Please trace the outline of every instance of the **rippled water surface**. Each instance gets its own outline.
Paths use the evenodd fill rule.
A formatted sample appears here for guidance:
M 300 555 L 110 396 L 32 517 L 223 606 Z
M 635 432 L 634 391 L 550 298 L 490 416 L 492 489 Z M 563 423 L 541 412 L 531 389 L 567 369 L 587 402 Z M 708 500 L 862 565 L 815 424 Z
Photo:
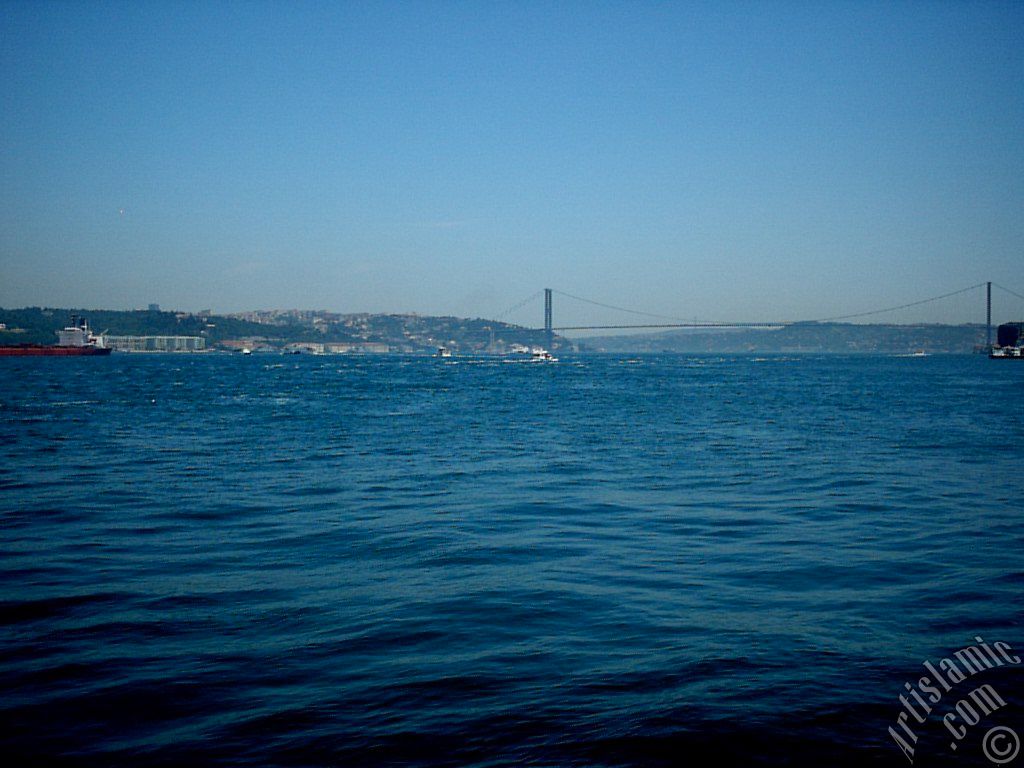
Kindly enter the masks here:
M 924 659 L 938 659 L 982 636 L 1024 649 L 1024 453 L 1024 364 L 973 357 L 564 357 L 555 365 L 454 358 L 115 356 L 104 359 L 2 359 L 0 370 L 0 748 L 28 765 L 59 758 L 69 765 L 654 765 L 718 755 L 721 764 L 908 764 L 886 730 L 895 723 L 904 682 L 920 677 Z M 918 758 L 953 758 L 940 722 L 924 726 Z M 1008 668 L 991 674 L 1019 717 L 1022 675 Z

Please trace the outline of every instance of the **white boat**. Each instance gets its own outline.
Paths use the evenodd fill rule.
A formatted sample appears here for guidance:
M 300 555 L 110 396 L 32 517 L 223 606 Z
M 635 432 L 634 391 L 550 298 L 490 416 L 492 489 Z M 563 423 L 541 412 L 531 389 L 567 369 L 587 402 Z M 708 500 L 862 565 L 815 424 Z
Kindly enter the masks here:
M 442 346 L 438 348 L 436 356 L 440 358 L 448 358 L 452 357 L 452 353 L 450 349 Z
M 1024 358 L 1024 348 L 1017 346 L 1007 346 L 1001 347 L 995 346 L 990 349 L 989 356 L 992 359 L 1020 359 Z
M 531 347 L 516 344 L 512 346 L 510 352 L 505 358 L 504 362 L 509 363 L 534 362 L 557 362 L 557 359 L 546 349 L 539 347 Z

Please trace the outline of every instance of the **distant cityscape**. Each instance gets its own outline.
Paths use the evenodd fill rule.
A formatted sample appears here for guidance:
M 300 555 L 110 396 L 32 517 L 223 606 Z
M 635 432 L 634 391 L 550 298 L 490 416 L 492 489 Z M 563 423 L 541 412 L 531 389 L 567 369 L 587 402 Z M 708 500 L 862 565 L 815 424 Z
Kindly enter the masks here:
M 145 310 L 120 311 L 47 308 L 0 309 L 0 346 L 28 343 L 50 344 L 72 314 L 84 315 L 114 350 L 126 352 L 292 352 L 322 354 L 432 354 L 442 346 L 456 354 L 505 354 L 515 346 L 547 346 L 545 331 L 488 319 L 408 314 L 339 313 L 322 310 L 278 309 L 216 314 L 209 310 L 194 312 L 163 311 L 153 303 Z M 740 329 L 686 330 L 655 333 L 569 339 L 555 334 L 551 344 L 554 350 L 619 353 L 667 352 L 690 353 L 910 353 L 917 352 L 966 354 L 983 350 L 987 338 L 985 325 L 802 323 L 774 329 Z

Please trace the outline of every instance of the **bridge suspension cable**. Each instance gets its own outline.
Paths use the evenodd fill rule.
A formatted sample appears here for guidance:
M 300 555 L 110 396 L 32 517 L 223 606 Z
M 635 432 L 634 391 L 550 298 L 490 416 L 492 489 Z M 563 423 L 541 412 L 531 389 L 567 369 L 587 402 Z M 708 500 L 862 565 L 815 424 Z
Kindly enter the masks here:
M 552 289 L 554 293 L 585 303 L 605 308 L 636 315 L 659 319 L 676 321 L 681 322 L 690 322 L 681 318 L 640 311 L 617 306 L 584 298 L 556 289 Z
M 1015 292 L 1015 291 L 993 282 L 992 285 L 1020 299 L 1024 299 L 1024 295 Z
M 801 323 L 826 323 L 872 316 L 923 305 L 969 292 L 984 287 L 987 283 L 980 283 L 936 296 L 885 308 L 801 321 L 780 321 L 740 322 L 685 320 L 681 318 L 631 309 L 582 297 L 552 288 L 553 293 L 595 306 L 645 317 L 671 321 L 672 323 L 624 325 L 582 325 L 553 327 L 557 331 L 596 330 L 687 327 L 692 328 L 748 327 L 755 328 L 781 327 Z M 1024 297 L 1002 286 L 997 286 L 1020 298 Z
M 491 319 L 495 320 L 499 320 L 509 315 L 534 300 L 540 297 L 543 293 L 543 288 L 542 290 L 537 291 L 526 298 L 518 302 L 502 312 L 496 315 Z
M 985 282 L 974 285 L 941 295 L 888 308 L 864 312 L 843 315 L 808 321 L 804 322 L 832 322 L 870 316 L 904 309 L 925 304 L 968 292 L 985 286 Z

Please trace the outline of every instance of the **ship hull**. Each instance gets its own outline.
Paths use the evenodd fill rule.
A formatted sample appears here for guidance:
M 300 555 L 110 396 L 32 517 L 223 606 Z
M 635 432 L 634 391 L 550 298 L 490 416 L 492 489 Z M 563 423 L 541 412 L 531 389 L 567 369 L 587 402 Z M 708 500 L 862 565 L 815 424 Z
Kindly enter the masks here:
M 70 347 L 35 345 L 20 345 L 14 346 L 0 347 L 0 356 L 105 356 L 111 353 L 112 349 L 101 347 Z

